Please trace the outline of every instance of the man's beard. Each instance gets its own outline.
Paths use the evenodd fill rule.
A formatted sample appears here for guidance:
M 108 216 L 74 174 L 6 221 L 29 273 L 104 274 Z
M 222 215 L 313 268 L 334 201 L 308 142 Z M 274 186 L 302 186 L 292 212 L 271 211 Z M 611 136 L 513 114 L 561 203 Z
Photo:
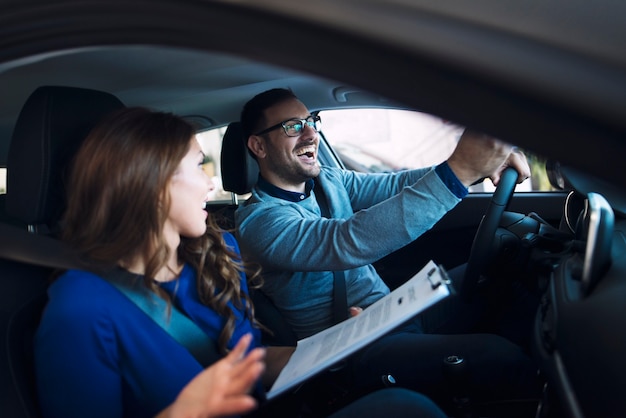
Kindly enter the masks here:
M 271 170 L 282 179 L 289 184 L 299 184 L 307 181 L 319 175 L 320 169 L 319 164 L 312 165 L 304 167 L 300 164 L 294 162 L 288 165 L 280 162 L 271 161 Z

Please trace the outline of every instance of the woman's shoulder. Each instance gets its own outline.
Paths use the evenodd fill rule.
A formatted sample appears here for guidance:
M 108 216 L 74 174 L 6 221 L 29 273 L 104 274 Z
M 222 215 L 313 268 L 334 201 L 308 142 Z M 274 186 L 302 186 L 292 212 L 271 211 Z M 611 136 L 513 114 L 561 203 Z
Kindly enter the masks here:
M 49 294 L 56 296 L 68 295 L 75 296 L 79 294 L 99 294 L 104 291 L 106 296 L 108 287 L 112 289 L 114 288 L 102 278 L 96 274 L 88 271 L 80 270 L 67 270 L 50 284 Z
M 225 245 L 231 249 L 235 254 L 240 255 L 240 249 L 239 244 L 236 237 L 231 233 L 223 230 L 222 234 Z
M 37 339 L 40 344 L 53 346 L 65 339 L 71 339 L 77 348 L 84 344 L 91 348 L 95 341 L 100 341 L 101 347 L 108 347 L 105 351 L 114 350 L 115 340 L 113 336 L 119 333 L 119 327 L 126 328 L 131 320 L 127 306 L 129 301 L 124 301 L 124 296 L 111 285 L 93 273 L 75 270 L 71 270 L 64 273 L 52 282 L 48 290 L 48 300 L 38 327 Z
M 88 289 L 94 286 L 97 286 L 102 279 L 94 273 L 81 270 L 67 270 L 61 274 L 54 280 L 50 286 L 50 290 L 57 289 L 77 289 L 81 288 L 84 290 Z
M 116 315 L 127 307 L 129 302 L 125 296 L 105 280 L 93 273 L 80 270 L 68 270 L 56 279 L 50 286 L 48 290 L 48 298 L 47 311 L 53 311 L 57 315 L 77 315 L 84 318 L 92 318 L 96 316 L 101 316 L 103 312 Z
M 234 235 L 230 232 L 226 231 L 222 231 L 222 235 L 224 240 L 227 245 L 232 246 L 237 246 L 237 241 Z

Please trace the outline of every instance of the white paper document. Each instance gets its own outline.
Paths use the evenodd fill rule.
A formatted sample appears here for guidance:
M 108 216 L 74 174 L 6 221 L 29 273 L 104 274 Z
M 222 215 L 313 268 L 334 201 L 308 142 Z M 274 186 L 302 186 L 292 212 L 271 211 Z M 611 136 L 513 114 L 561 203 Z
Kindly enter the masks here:
M 314 335 L 298 341 L 296 350 L 268 393 L 266 398 L 270 399 L 303 382 L 315 374 L 327 369 L 334 364 L 395 328 L 450 294 L 449 281 L 445 272 L 431 260 L 420 272 L 389 294 L 367 308 L 360 314 Z

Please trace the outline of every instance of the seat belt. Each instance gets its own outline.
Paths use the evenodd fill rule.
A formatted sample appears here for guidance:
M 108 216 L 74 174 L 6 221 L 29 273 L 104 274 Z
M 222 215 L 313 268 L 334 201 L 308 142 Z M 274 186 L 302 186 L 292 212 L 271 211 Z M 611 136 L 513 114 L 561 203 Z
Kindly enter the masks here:
M 333 320 L 336 324 L 348 318 L 347 296 L 345 280 L 345 273 L 342 271 L 333 271 L 334 280 L 333 283 Z
M 166 301 L 154 294 L 141 284 L 140 276 L 134 275 L 120 268 L 105 274 L 94 272 L 117 288 L 179 343 L 185 347 L 204 368 L 221 358 L 213 340 L 205 333 L 190 319 L 176 307 L 172 304 L 169 319 L 165 314 L 167 307 Z M 49 268 L 62 270 L 75 269 L 87 271 L 92 271 L 89 265 L 81 260 L 76 252 L 59 240 L 46 236 L 33 234 L 14 226 L 0 223 L 0 258 Z
M 134 274 L 121 268 L 117 268 L 104 274 L 98 274 L 115 287 L 134 303 L 155 322 L 160 326 L 173 338 L 190 352 L 203 367 L 207 367 L 221 358 L 219 354 L 215 343 L 199 326 L 183 313 L 172 303 L 170 309 L 170 316 L 167 315 L 167 305 L 166 301 L 148 290 L 143 284 L 142 276 Z
M 348 318 L 347 294 L 344 271 L 333 271 L 333 293 L 332 308 L 333 320 L 335 324 L 343 321 Z M 325 193 L 316 177 L 314 181 L 315 186 L 313 190 L 321 212 L 322 216 L 326 218 L 331 218 L 331 211 Z

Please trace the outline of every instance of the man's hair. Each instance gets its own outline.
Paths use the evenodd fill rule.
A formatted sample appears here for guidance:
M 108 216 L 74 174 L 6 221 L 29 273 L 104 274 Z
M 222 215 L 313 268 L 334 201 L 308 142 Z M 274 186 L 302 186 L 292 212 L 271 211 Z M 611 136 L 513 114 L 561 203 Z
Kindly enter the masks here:
M 255 96 L 244 105 L 241 115 L 241 123 L 244 140 L 247 141 L 249 136 L 265 128 L 267 122 L 264 114 L 265 110 L 279 103 L 293 99 L 298 99 L 290 89 L 280 88 L 274 88 L 261 93 Z

